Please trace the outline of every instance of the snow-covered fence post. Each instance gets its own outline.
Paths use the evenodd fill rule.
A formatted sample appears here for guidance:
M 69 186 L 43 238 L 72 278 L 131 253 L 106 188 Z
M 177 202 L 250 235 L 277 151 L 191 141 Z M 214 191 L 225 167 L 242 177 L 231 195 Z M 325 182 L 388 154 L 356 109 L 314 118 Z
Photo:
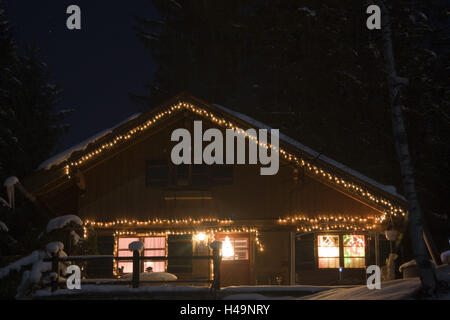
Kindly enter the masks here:
M 56 291 L 58 287 L 59 275 L 59 262 L 58 258 L 59 256 L 59 252 L 52 252 L 51 256 L 52 260 L 52 273 L 56 273 L 56 277 L 52 278 L 51 283 L 51 290 L 52 292 Z
M 214 294 L 218 291 L 220 290 L 220 269 L 222 257 L 220 253 L 222 246 L 222 242 L 220 241 L 215 241 L 210 244 L 210 246 L 213 250 L 213 282 L 212 287 L 214 291 Z
M 133 261 L 132 282 L 132 287 L 134 288 L 138 288 L 139 286 L 140 265 L 140 252 L 143 251 L 144 246 L 143 242 L 137 241 L 135 241 L 129 244 L 129 250 L 133 252 Z
M 132 282 L 132 286 L 133 288 L 137 288 L 139 287 L 139 283 L 140 263 L 139 258 L 140 254 L 138 250 L 134 250 L 136 251 L 133 251 L 133 267 Z

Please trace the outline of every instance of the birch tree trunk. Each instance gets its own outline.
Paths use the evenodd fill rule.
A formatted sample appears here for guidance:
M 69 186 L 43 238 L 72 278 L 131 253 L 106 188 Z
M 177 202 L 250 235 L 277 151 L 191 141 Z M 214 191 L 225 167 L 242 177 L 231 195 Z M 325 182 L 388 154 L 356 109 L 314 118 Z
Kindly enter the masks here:
M 388 84 L 392 116 L 392 123 L 393 133 L 397 155 L 400 164 L 402 180 L 405 194 L 408 204 L 411 241 L 424 293 L 429 296 L 433 296 L 436 292 L 436 288 L 437 284 L 434 267 L 429 260 L 423 238 L 422 211 L 417 196 L 415 184 L 413 167 L 411 157 L 409 151 L 407 135 L 404 121 L 400 90 L 402 86 L 407 84 L 408 80 L 397 75 L 392 44 L 392 32 L 389 19 L 389 13 L 383 1 L 379 0 L 378 3 L 380 7 L 382 24 L 381 29 L 386 70 L 388 78 Z

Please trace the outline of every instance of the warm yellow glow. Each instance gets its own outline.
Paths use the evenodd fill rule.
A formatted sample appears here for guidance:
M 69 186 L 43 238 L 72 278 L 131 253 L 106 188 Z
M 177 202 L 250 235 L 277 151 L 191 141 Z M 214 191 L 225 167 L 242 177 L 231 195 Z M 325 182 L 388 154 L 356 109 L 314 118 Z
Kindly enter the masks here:
M 318 238 L 318 256 L 321 257 L 325 258 L 334 257 L 339 257 L 339 236 L 337 235 L 319 235 Z
M 319 257 L 339 257 L 339 247 L 319 247 L 318 253 Z
M 200 232 L 195 235 L 195 239 L 198 241 L 204 241 L 206 238 L 206 234 L 204 232 Z
M 222 245 L 222 256 L 226 258 L 234 256 L 234 249 L 228 236 L 226 236 L 224 241 Z

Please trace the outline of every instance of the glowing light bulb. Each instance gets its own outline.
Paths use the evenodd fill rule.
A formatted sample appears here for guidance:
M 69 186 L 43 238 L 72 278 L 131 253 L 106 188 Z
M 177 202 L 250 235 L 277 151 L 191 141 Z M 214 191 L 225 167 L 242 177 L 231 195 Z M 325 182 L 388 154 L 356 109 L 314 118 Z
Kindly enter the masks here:
M 201 233 L 197 233 L 195 238 L 196 238 L 197 241 L 204 241 L 206 238 L 206 234 L 203 232 L 199 232 Z

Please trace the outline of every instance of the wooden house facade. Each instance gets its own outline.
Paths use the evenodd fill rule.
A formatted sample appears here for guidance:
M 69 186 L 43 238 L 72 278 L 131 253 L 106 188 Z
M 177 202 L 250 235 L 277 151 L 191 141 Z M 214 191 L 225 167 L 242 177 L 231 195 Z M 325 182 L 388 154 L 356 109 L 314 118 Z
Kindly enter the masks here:
M 221 285 L 286 284 L 326 284 L 365 281 L 365 266 L 384 262 L 386 242 L 383 233 L 390 218 L 406 216 L 405 199 L 393 190 L 308 148 L 295 140 L 280 134 L 279 171 L 274 175 L 260 175 L 260 164 L 191 164 L 173 165 L 170 155 L 175 143 L 171 141 L 171 133 L 179 127 L 192 131 L 194 121 L 201 120 L 204 128 L 230 129 L 269 128 L 255 120 L 221 106 L 209 104 L 188 95 L 180 95 L 145 113 L 133 116 L 126 121 L 43 163 L 36 173 L 24 181 L 26 188 L 57 215 L 76 214 L 84 220 L 85 237 L 96 234 L 99 253 L 129 256 L 128 243 L 137 240 L 144 241 L 144 255 L 169 256 L 169 261 L 146 261 L 142 263 L 142 270 L 152 267 L 153 271 L 167 271 L 175 274 L 181 279 L 199 279 L 211 276 L 211 267 L 207 261 L 188 259 L 193 255 L 209 254 L 209 243 L 215 240 L 223 240 Z M 119 263 L 105 262 L 96 268 L 99 277 L 116 276 L 131 271 L 131 262 L 121 261 Z M 171 261 L 170 255 L 185 255 L 187 260 Z

